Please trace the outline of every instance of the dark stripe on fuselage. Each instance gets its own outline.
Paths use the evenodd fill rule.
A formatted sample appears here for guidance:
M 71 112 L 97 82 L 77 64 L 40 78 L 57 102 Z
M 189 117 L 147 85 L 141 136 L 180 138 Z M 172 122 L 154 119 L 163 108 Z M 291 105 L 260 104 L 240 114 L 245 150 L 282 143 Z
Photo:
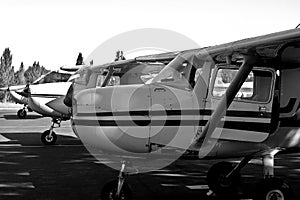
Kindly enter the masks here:
M 193 115 L 197 116 L 201 115 L 205 116 L 209 116 L 212 114 L 213 110 L 206 110 L 202 109 L 200 110 L 171 110 L 151 111 L 144 110 L 138 111 L 128 111 L 108 112 L 84 113 L 77 113 L 77 115 L 75 116 L 82 117 L 88 117 L 95 116 L 99 117 L 118 116 L 180 116 Z M 240 117 L 259 118 L 271 118 L 271 113 L 265 113 L 253 111 L 230 111 L 230 110 L 226 112 L 226 116 L 231 117 Z
M 89 120 L 75 119 L 73 120 L 74 124 L 72 125 L 89 126 L 113 127 L 124 126 L 163 126 L 167 127 L 174 126 L 205 126 L 207 122 L 207 120 L 149 120 L 95 120 Z M 241 130 L 248 131 L 267 132 L 267 134 L 270 130 L 270 124 L 268 123 L 246 122 L 240 121 L 242 122 L 234 121 L 221 121 L 218 125 L 218 127 L 222 128 Z
M 31 94 L 30 97 L 34 97 L 45 98 L 58 98 L 63 96 L 65 95 L 53 94 Z

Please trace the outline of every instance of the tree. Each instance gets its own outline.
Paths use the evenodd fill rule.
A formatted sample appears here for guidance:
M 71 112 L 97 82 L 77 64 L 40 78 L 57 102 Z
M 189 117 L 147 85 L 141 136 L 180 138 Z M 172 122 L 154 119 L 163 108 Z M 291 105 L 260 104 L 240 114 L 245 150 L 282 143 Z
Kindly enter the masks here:
M 12 56 L 10 52 L 9 48 L 6 48 L 3 53 L 0 59 L 0 87 L 5 87 L 9 86 L 9 82 L 10 78 L 9 77 L 10 73 L 12 66 L 11 68 L 12 60 Z
M 76 65 L 82 65 L 83 63 L 83 57 L 81 52 L 80 52 L 77 58 Z
M 47 73 L 50 71 L 46 69 L 42 66 L 40 66 L 39 62 L 37 62 L 35 61 L 32 66 L 29 66 L 27 70 L 26 70 L 24 74 L 26 82 L 31 83 L 33 82 L 42 75 Z
M 14 74 L 14 67 L 13 65 L 9 71 L 8 81 L 8 85 L 10 86 L 15 84 L 15 80 L 14 77 L 15 79 Z
M 15 75 L 15 85 L 22 85 L 26 84 L 26 80 L 24 75 L 25 71 L 23 62 L 22 61 L 19 69 L 16 73 L 15 71 L 14 77 Z
M 5 49 L 0 59 L 0 87 L 7 87 L 12 84 L 13 84 L 14 80 L 14 68 L 10 65 L 12 65 L 12 56 L 10 51 L 9 48 L 5 48 Z M 0 99 L 5 101 L 6 103 L 7 98 L 7 94 L 5 92 L 3 95 L 3 93 L 0 95 Z

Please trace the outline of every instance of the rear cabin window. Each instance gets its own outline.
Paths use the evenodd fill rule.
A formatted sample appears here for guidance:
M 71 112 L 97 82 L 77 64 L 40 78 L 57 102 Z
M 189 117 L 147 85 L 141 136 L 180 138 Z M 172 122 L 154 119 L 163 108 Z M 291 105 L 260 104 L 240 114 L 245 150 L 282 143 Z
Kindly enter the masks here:
M 235 100 L 247 100 L 263 102 L 267 102 L 269 99 L 272 82 L 272 74 L 270 71 L 254 70 L 250 72 L 250 73 L 235 97 Z M 236 76 L 238 69 L 225 69 L 219 68 L 216 75 L 212 92 L 213 97 L 222 97 L 225 93 L 230 84 Z

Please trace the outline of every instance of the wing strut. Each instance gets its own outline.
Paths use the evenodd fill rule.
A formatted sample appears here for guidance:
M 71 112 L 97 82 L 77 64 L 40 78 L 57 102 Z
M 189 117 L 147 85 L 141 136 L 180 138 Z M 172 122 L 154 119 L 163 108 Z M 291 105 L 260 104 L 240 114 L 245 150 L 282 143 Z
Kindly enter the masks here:
M 202 133 L 199 138 L 197 138 L 194 142 L 192 146 L 193 150 L 195 148 L 199 150 L 200 147 L 207 143 L 215 129 L 218 125 L 220 121 L 225 115 L 228 108 L 231 104 L 233 100 L 248 76 L 252 69 L 257 59 L 258 58 L 253 55 L 243 55 L 244 59 L 243 63 L 240 68 L 235 77 L 227 89 L 223 97 L 215 110 L 212 114 L 209 120 L 205 126 Z M 211 149 L 215 146 L 211 145 L 210 149 Z M 199 157 L 200 155 L 200 150 L 199 152 Z

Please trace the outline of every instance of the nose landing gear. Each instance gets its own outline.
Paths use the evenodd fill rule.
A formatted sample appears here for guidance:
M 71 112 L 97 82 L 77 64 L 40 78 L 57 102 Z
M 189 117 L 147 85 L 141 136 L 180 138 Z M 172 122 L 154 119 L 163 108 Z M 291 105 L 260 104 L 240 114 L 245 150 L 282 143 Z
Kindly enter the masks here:
M 17 115 L 19 119 L 25 119 L 27 115 L 27 111 L 26 111 L 25 107 L 21 109 L 20 108 L 17 112 Z
M 113 180 L 113 181 L 107 183 L 103 188 L 101 194 L 101 199 L 104 200 L 131 200 L 132 198 L 132 194 L 131 190 L 129 186 L 125 180 L 125 174 L 126 162 L 124 161 L 123 160 L 120 172 L 117 180 Z
M 55 128 L 56 128 L 60 127 L 61 119 L 59 119 L 53 118 L 52 120 L 52 124 L 49 130 L 44 131 L 41 136 L 41 140 L 44 145 L 54 145 L 56 143 L 57 137 L 56 133 L 52 130 Z M 57 124 L 57 127 L 55 127 L 55 124 Z
M 27 111 L 30 112 L 34 111 L 27 105 L 23 105 L 25 106 L 23 108 L 18 110 L 17 113 L 18 118 L 21 119 L 25 119 L 27 115 Z

